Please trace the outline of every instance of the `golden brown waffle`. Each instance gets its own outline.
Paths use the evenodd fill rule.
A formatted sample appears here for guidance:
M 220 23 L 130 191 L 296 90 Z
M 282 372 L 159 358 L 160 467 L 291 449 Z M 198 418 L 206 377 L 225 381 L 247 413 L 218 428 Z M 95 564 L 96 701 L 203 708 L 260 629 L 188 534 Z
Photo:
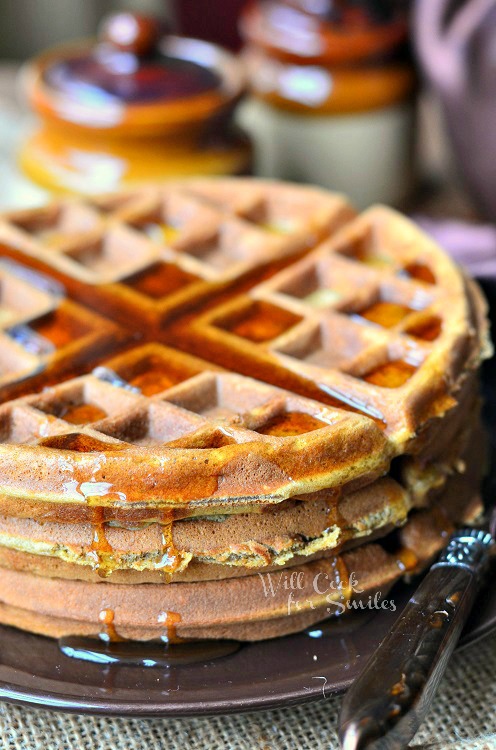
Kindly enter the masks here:
M 404 444 L 416 436 L 420 425 L 433 416 L 440 416 L 453 405 L 452 394 L 465 370 L 480 357 L 481 341 L 476 308 L 479 302 L 469 297 L 463 275 L 439 249 L 409 221 L 385 207 L 375 207 L 364 213 L 309 255 L 247 292 L 210 309 L 186 323 L 179 334 L 202 356 L 207 355 L 222 365 L 313 396 L 333 405 L 342 404 L 377 419 L 392 441 Z
M 318 240 L 330 234 L 353 215 L 353 211 L 342 197 L 311 188 L 298 188 L 277 184 L 253 184 L 249 181 L 226 182 L 230 190 L 243 193 L 243 201 L 229 210 L 215 201 L 216 188 L 214 180 L 204 196 L 187 186 L 149 188 L 139 192 L 80 202 L 74 200 L 36 210 L 11 212 L 0 219 L 0 241 L 21 251 L 39 268 L 49 271 L 67 285 L 75 297 L 116 317 L 129 326 L 158 325 L 185 308 L 198 304 L 199 298 L 261 266 L 278 261 L 315 245 Z
M 112 361 L 89 375 L 70 380 L 42 393 L 11 401 L 0 407 L 0 422 L 4 427 L 3 442 L 0 446 L 0 470 L 3 494 L 28 500 L 34 498 L 58 505 L 63 514 L 65 506 L 142 507 L 161 509 L 180 509 L 184 515 L 224 512 L 241 512 L 254 506 L 272 504 L 295 495 L 344 484 L 359 478 L 370 479 L 385 471 L 391 455 L 385 437 L 372 421 L 340 410 L 336 410 L 251 379 L 229 373 L 206 371 L 190 377 L 198 361 L 158 345 L 154 346 L 155 357 L 171 358 L 185 381 L 148 397 L 119 378 Z M 130 358 L 136 362 L 149 358 L 150 346 L 125 358 L 127 368 Z M 359 425 L 361 443 L 349 443 L 349 433 Z
M 471 496 L 480 479 L 482 439 L 478 435 L 478 411 L 463 409 L 463 429 L 459 426 L 460 416 L 452 412 L 446 426 L 446 441 L 441 440 L 432 461 L 425 465 L 421 456 L 408 460 L 417 464 L 415 472 L 393 470 L 401 479 L 401 483 L 389 477 L 382 478 L 357 490 L 325 490 L 280 504 L 268 512 L 206 516 L 168 524 L 162 512 L 148 508 L 147 523 L 138 523 L 135 514 L 132 524 L 122 519 L 122 509 L 88 507 L 88 517 L 70 517 L 61 522 L 56 510 L 49 513 L 41 503 L 30 508 L 14 503 L 4 505 L 0 519 L 0 567 L 34 573 L 43 576 L 99 582 L 102 575 L 115 584 L 159 583 L 165 581 L 189 582 L 227 579 L 251 574 L 255 571 L 268 572 L 337 554 L 350 546 L 372 541 L 405 523 L 410 508 L 429 506 L 446 492 L 446 479 L 449 475 L 448 488 L 456 481 L 458 503 Z
M 66 298 L 63 287 L 50 279 L 40 275 L 23 266 L 4 258 L 0 260 L 0 392 L 5 400 L 24 388 L 22 384 L 26 381 L 32 386 L 48 383 L 47 375 L 60 376 L 71 368 L 86 365 L 105 352 L 112 351 L 125 336 L 124 332 L 109 320 Z
M 179 521 L 174 524 L 172 538 L 178 565 L 172 580 L 191 580 L 182 574 L 192 560 L 204 566 L 195 565 L 196 580 L 215 576 L 219 571 L 217 566 L 229 565 L 240 569 L 240 575 L 255 569 L 281 565 L 299 556 L 309 557 L 342 547 L 345 542 L 404 523 L 411 506 L 409 494 L 392 479 L 383 478 L 360 490 L 346 494 L 337 500 L 331 492 L 322 492 L 318 497 L 301 499 L 296 503 L 272 513 L 201 517 L 193 521 Z M 114 574 L 115 570 L 154 572 L 152 579 L 161 580 L 161 562 L 168 549 L 164 549 L 163 528 L 158 522 L 139 526 L 114 523 L 106 527 L 105 538 L 108 545 L 107 550 L 96 550 L 94 543 L 94 526 L 90 523 L 54 523 L 0 516 L 0 547 L 62 560 L 80 567 L 72 576 L 94 579 L 100 569 L 111 576 L 113 582 L 121 580 Z
M 327 617 L 347 611 L 350 602 L 362 600 L 367 608 L 376 592 L 384 599 L 395 582 L 405 574 L 421 571 L 442 548 L 455 524 L 473 521 L 481 511 L 480 501 L 466 492 L 460 492 L 455 483 L 433 508 L 414 514 L 396 536 L 386 538 L 385 544 L 369 543 L 336 557 L 319 560 L 278 572 L 221 580 L 164 585 L 145 583 L 146 601 L 145 607 L 143 586 L 108 583 L 104 585 L 54 577 L 41 577 L 22 570 L 3 570 L 0 579 L 0 618 L 2 622 L 51 636 L 108 634 L 102 615 L 111 614 L 110 624 L 115 624 L 118 637 L 147 640 L 168 634 L 166 613 L 180 613 L 177 635 L 188 638 L 236 638 L 242 640 L 255 640 L 283 635 L 300 630 Z M 299 587 L 290 599 L 287 587 L 278 582 L 299 575 Z
M 215 515 L 204 515 L 208 508 L 197 510 L 192 522 L 190 509 L 184 513 L 165 510 L 150 503 L 143 508 L 111 506 L 99 507 L 95 496 L 88 504 L 58 506 L 47 502 L 12 501 L 0 504 L 0 564 L 7 565 L 6 559 L 19 560 L 5 550 L 27 552 L 34 558 L 26 569 L 51 576 L 54 559 L 70 563 L 67 573 L 56 564 L 56 575 L 97 581 L 102 575 L 111 577 L 113 582 L 146 582 L 163 580 L 163 572 L 167 571 L 167 580 L 189 581 L 245 575 L 254 569 L 267 568 L 334 553 L 350 541 L 385 533 L 393 526 L 403 524 L 411 507 L 423 507 L 444 490 L 447 477 L 465 470 L 466 452 L 470 436 L 476 434 L 479 417 L 477 405 L 470 400 L 451 412 L 445 421 L 445 440 L 440 439 L 428 460 L 426 456 L 403 458 L 393 471 L 397 478 L 385 477 L 363 485 L 363 477 L 343 488 L 322 490 L 273 505 L 249 507 L 250 513 L 239 513 L 236 504 L 219 507 Z M 69 381 L 61 396 L 73 395 L 71 402 L 63 398 L 57 402 L 57 410 L 69 407 L 73 416 L 87 416 L 88 406 L 79 404 L 79 389 L 95 385 L 92 378 Z M 104 389 L 93 400 L 91 410 L 100 408 L 96 402 L 107 405 L 116 401 L 115 394 Z M 54 410 L 53 391 L 49 390 L 41 398 L 40 408 Z M 480 466 L 480 445 L 470 463 Z M 477 486 L 479 476 L 472 476 L 472 485 Z M 236 569 L 227 572 L 225 565 Z M 32 423 L 24 414 L 26 424 Z
M 11 592 L 25 580 L 27 593 L 37 576 L 56 592 L 80 582 L 92 603 L 102 594 L 170 581 L 170 609 L 182 600 L 186 635 L 207 628 L 191 620 L 192 596 L 208 599 L 207 582 L 230 601 L 228 584 L 252 596 L 253 570 L 319 565 L 351 544 L 359 544 L 360 562 L 378 560 L 367 587 L 401 576 L 396 558 L 387 558 L 370 542 L 406 521 L 409 511 L 446 495 L 447 476 L 464 470 L 462 455 L 478 415 L 477 367 L 489 350 L 484 304 L 479 291 L 440 250 L 409 221 L 380 206 L 357 217 L 343 197 L 312 188 L 252 180 L 194 180 L 83 200 L 62 200 L 50 206 L 0 215 L 0 567 L 5 569 L 0 619 L 25 626 L 26 599 Z M 286 632 L 319 618 L 292 616 L 291 623 L 253 603 L 211 632 L 251 638 L 261 622 L 262 636 Z M 38 632 L 68 632 L 60 612 L 39 610 Z M 124 620 L 124 631 L 142 636 L 155 629 Z M 94 618 L 90 615 L 79 632 L 94 632 Z M 472 485 L 463 495 L 468 504 L 474 493 Z M 43 618 L 54 618 L 53 628 Z

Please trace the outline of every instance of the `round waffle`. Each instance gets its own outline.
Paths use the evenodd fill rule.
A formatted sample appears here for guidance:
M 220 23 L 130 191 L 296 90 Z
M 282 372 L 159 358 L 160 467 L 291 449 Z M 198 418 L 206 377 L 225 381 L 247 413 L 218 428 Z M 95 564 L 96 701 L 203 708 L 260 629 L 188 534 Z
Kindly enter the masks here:
M 485 305 L 478 288 L 413 224 L 388 208 L 374 207 L 358 217 L 343 197 L 313 188 L 245 179 L 220 179 L 151 186 L 112 196 L 63 200 L 45 207 L 0 216 L 0 565 L 3 569 L 0 620 L 48 634 L 68 633 L 78 621 L 70 602 L 85 596 L 84 624 L 74 632 L 95 634 L 101 596 L 116 604 L 125 636 L 142 638 L 156 632 L 151 610 L 139 621 L 125 614 L 142 587 L 182 620 L 184 635 L 263 637 L 297 629 L 319 617 L 299 612 L 286 615 L 259 600 L 256 614 L 254 572 L 330 566 L 352 554 L 367 578 L 366 591 L 403 573 L 395 555 L 371 542 L 406 522 L 405 531 L 414 520 L 410 511 L 449 495 L 447 476 L 464 470 L 463 454 L 478 413 L 477 367 L 489 351 Z M 250 605 L 209 629 L 208 602 L 215 595 L 228 611 L 238 595 Z M 37 580 L 49 601 L 59 601 L 65 586 L 68 610 L 44 609 L 32 593 Z M 193 618 L 193 599 L 200 603 L 202 622 Z M 473 486 L 463 497 L 472 514 Z
M 336 553 L 348 543 L 387 533 L 392 527 L 403 525 L 412 507 L 423 507 L 444 489 L 448 476 L 466 471 L 465 460 L 468 440 L 478 429 L 478 401 L 473 398 L 464 398 L 445 420 L 444 440 L 437 440 L 436 450 L 402 459 L 396 470 L 397 478 L 383 477 L 356 489 L 328 489 L 291 499 L 275 506 L 263 506 L 258 513 L 233 513 L 177 519 L 168 526 L 162 512 L 148 507 L 149 518 L 127 522 L 98 508 L 88 507 L 88 517 L 75 517 L 61 522 L 54 511 L 49 515 L 37 507 L 38 515 L 20 516 L 19 510 L 5 504 L 0 520 L 0 564 L 15 568 L 20 557 L 7 551 L 29 553 L 23 567 L 45 575 L 59 575 L 97 581 L 102 576 L 111 578 L 112 582 L 138 582 L 161 581 L 167 569 L 167 581 L 196 581 L 250 574 L 255 569 L 274 569 L 285 564 Z M 57 560 L 69 563 L 68 567 L 53 563 Z M 472 480 L 475 487 L 478 480 L 477 474 Z
M 332 615 L 342 614 L 360 600 L 368 607 L 377 592 L 383 600 L 395 582 L 406 572 L 420 572 L 446 543 L 455 524 L 474 520 L 481 511 L 480 501 L 470 491 L 461 492 L 455 481 L 434 507 L 413 515 L 391 544 L 368 543 L 336 557 L 326 558 L 275 572 L 197 583 L 119 585 L 111 583 L 99 584 L 56 577 L 43 577 L 19 570 L 3 569 L 0 581 L 0 617 L 3 622 L 50 636 L 108 634 L 105 614 L 112 613 L 110 624 L 116 628 L 116 637 L 144 640 L 159 638 L 167 633 L 163 613 L 180 614 L 174 629 L 180 638 L 233 638 L 243 640 L 255 640 L 287 634 L 301 629 Z

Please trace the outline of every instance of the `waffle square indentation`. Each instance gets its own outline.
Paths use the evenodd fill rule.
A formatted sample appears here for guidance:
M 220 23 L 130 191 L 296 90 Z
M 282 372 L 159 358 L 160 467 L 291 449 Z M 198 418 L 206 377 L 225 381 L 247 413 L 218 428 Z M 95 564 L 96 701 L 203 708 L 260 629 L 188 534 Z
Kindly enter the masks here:
M 36 334 L 50 342 L 58 349 L 71 344 L 95 330 L 87 320 L 82 319 L 76 314 L 68 310 L 64 305 L 49 314 L 31 322 L 29 326 Z
M 417 347 L 408 347 L 398 340 L 388 345 L 369 350 L 363 358 L 357 357 L 356 361 L 349 366 L 347 372 L 355 377 L 373 385 L 383 388 L 392 389 L 401 387 L 411 379 L 425 359 L 425 354 Z
M 153 244 L 138 234 L 124 227 L 116 226 L 110 229 L 104 234 L 98 233 L 88 237 L 83 241 L 65 250 L 66 256 L 95 275 L 95 282 L 107 281 L 108 282 L 119 279 L 136 272 L 157 259 L 159 253 Z
M 438 315 L 426 315 L 421 318 L 411 322 L 404 330 L 408 335 L 419 340 L 429 342 L 435 341 L 439 336 L 441 334 L 443 325 L 442 320 Z
M 117 375 L 134 387 L 139 389 L 146 396 L 151 396 L 163 392 L 195 375 L 202 370 L 200 364 L 196 367 L 176 352 L 174 357 L 170 351 L 159 345 L 152 344 L 140 347 L 127 354 L 121 355 L 107 362 L 106 366 L 117 373 Z
M 131 408 L 136 404 L 137 396 L 107 384 L 92 376 L 87 376 L 65 384 L 56 389 L 49 390 L 30 401 L 31 406 L 43 412 L 54 416 L 68 423 L 76 425 L 83 425 L 92 424 L 120 414 Z
M 159 402 L 153 402 L 132 410 L 115 420 L 110 419 L 99 424 L 98 431 L 124 442 L 139 446 L 153 446 L 164 445 L 195 431 L 205 422 L 199 417 L 177 408 L 172 405 Z
M 154 300 L 158 300 L 163 298 L 185 288 L 195 282 L 200 280 L 199 277 L 184 270 L 174 263 L 159 262 L 125 279 L 123 282 L 127 286 L 144 295 Z
M 8 220 L 11 225 L 30 235 L 42 243 L 45 248 L 58 247 L 69 239 L 93 230 L 99 225 L 100 220 L 97 213 L 89 207 L 75 203 L 70 202 L 66 203 L 54 204 L 44 207 L 8 213 Z
M 376 340 L 367 330 L 349 320 L 345 317 L 335 314 L 318 322 L 300 326 L 273 350 L 278 353 L 303 361 L 308 365 L 325 369 L 340 367 L 352 360 Z
M 226 374 L 203 373 L 175 388 L 165 396 L 166 400 L 187 410 L 211 420 L 239 423 L 243 414 L 248 411 L 259 407 L 269 402 L 273 397 L 273 389 L 238 376 Z
M 256 429 L 256 432 L 266 435 L 277 437 L 288 437 L 303 434 L 329 426 L 328 424 L 308 413 L 301 411 L 283 411 L 270 418 Z
M 360 232 L 349 238 L 344 243 L 336 245 L 336 252 L 358 262 L 379 270 L 387 269 L 394 266 L 394 258 L 385 244 L 381 243 L 373 227 L 362 227 Z
M 235 335 L 256 343 L 263 343 L 277 338 L 302 320 L 301 316 L 267 302 L 257 300 L 214 321 L 215 325 Z
M 41 439 L 62 433 L 66 427 L 64 423 L 51 416 L 41 414 L 27 405 L 23 404 L 7 404 L 0 408 L 0 442 L 15 444 L 34 444 Z
M 4 329 L 40 316 L 50 311 L 56 306 L 57 302 L 55 297 L 12 272 L 0 265 L 0 329 Z

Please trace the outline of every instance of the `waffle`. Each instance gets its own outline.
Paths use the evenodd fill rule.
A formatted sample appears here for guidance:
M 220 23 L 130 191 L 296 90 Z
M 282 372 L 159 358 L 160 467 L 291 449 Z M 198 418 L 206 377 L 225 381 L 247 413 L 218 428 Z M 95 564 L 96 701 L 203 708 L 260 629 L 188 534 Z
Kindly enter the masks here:
M 325 616 L 323 601 L 315 601 L 315 611 L 282 614 L 279 605 L 256 599 L 260 576 L 276 571 L 327 571 L 354 563 L 363 574 L 366 591 L 386 589 L 406 571 L 393 546 L 405 547 L 403 534 L 417 534 L 415 550 L 419 570 L 444 542 L 446 533 L 421 535 L 423 513 L 435 529 L 440 511 L 448 525 L 476 515 L 477 460 L 465 455 L 479 420 L 477 366 L 490 351 L 484 302 L 478 289 L 416 226 L 389 209 L 376 206 L 358 217 L 343 197 L 312 188 L 253 180 L 219 179 L 150 186 L 126 193 L 60 201 L 45 207 L 0 215 L 0 466 L 0 620 L 46 634 L 97 634 L 99 611 L 113 610 L 124 637 L 148 638 L 157 636 L 155 604 L 163 597 L 162 611 L 172 611 L 183 636 L 258 638 L 292 632 Z M 141 619 L 132 613 L 143 586 L 151 597 Z M 215 595 L 220 603 L 218 618 L 210 607 Z M 84 596 L 84 612 L 70 605 Z M 53 606 L 41 606 L 41 593 Z
M 453 404 L 451 392 L 473 356 L 479 357 L 476 302 L 469 297 L 463 275 L 439 249 L 408 220 L 384 207 L 375 207 L 364 213 L 309 255 L 243 294 L 210 308 L 183 327 L 180 334 L 201 355 L 207 355 L 224 366 L 251 374 L 334 405 L 340 404 L 377 420 L 393 442 L 404 444 L 416 437 L 420 424 L 445 413 Z
M 0 220 L 0 241 L 27 254 L 32 264 L 61 280 L 76 298 L 111 315 L 128 326 L 135 320 L 138 328 L 160 325 L 234 279 L 239 279 L 268 262 L 273 263 L 313 246 L 352 216 L 354 212 L 342 197 L 311 188 L 296 189 L 281 185 L 254 186 L 248 182 L 240 182 L 244 198 L 230 210 L 215 201 L 216 191 L 214 187 L 205 196 L 199 184 L 197 190 L 163 187 L 126 195 L 110 196 L 84 203 L 74 201 L 37 210 L 12 212 Z
M 4 400 L 25 389 L 27 383 L 34 387 L 48 383 L 51 378 L 60 378 L 72 368 L 84 365 L 110 351 L 126 338 L 126 333 L 111 321 L 74 302 L 66 297 L 64 290 L 57 282 L 33 272 L 29 269 L 7 259 L 0 259 L 0 393 Z
M 304 556 L 313 556 L 333 552 L 347 542 L 403 524 L 411 508 L 425 506 L 437 491 L 443 490 L 447 477 L 458 470 L 470 437 L 476 432 L 479 419 L 478 399 L 473 399 L 473 388 L 466 387 L 467 395 L 445 420 L 444 439 L 436 440 L 436 449 L 403 459 L 396 471 L 397 478 L 383 477 L 370 482 L 362 476 L 338 488 L 328 488 L 273 504 L 249 504 L 242 513 L 239 504 L 225 502 L 214 507 L 204 505 L 172 510 L 149 499 L 145 507 L 135 507 L 128 500 L 124 508 L 118 496 L 88 495 L 84 504 L 80 487 L 76 503 L 67 498 L 62 508 L 54 502 L 16 502 L 11 498 L 0 506 L 0 547 L 56 558 L 81 566 L 71 571 L 74 577 L 88 577 L 96 581 L 98 575 L 111 575 L 113 580 L 126 579 L 125 571 L 147 571 L 146 580 L 160 580 L 164 572 L 173 580 L 197 580 L 226 576 L 225 565 L 237 567 L 240 574 L 250 573 L 252 569 L 284 564 Z M 53 436 L 41 438 L 41 443 L 67 438 L 70 422 L 63 422 L 62 415 L 77 423 L 105 405 L 108 414 L 114 408 L 119 409 L 118 424 L 124 419 L 127 430 L 141 411 L 142 398 L 131 389 L 124 395 L 115 391 L 119 386 L 102 383 L 94 376 L 86 376 L 23 399 L 8 405 L 21 425 L 33 424 L 28 415 L 37 413 L 41 424 L 50 416 L 49 426 L 36 431 Z M 98 411 L 91 416 L 104 418 L 80 434 L 78 439 L 104 440 L 106 436 L 96 430 L 107 430 L 105 416 Z M 147 361 L 157 354 L 157 346 L 143 348 Z M 156 403 L 160 412 L 162 401 L 145 400 L 150 410 Z M 256 436 L 247 440 L 253 449 Z M 98 373 L 109 374 L 110 370 L 100 368 Z M 142 362 L 134 351 L 134 362 Z M 95 545 L 95 532 L 100 543 Z M 83 396 L 92 402 L 85 404 Z
M 469 493 L 460 493 L 455 484 L 433 508 L 414 515 L 389 544 L 368 543 L 338 556 L 308 563 L 277 572 L 271 582 L 275 590 L 271 594 L 270 573 L 215 581 L 163 585 L 146 583 L 146 606 L 143 606 L 143 586 L 109 583 L 104 586 L 84 581 L 34 575 L 25 571 L 4 569 L 0 581 L 0 617 L 3 622 L 46 635 L 55 636 L 109 634 L 106 624 L 116 622 L 116 637 L 145 640 L 169 636 L 166 615 L 181 613 L 179 622 L 174 628 L 180 638 L 233 638 L 243 640 L 255 640 L 283 635 L 305 628 L 330 616 L 346 612 L 351 603 L 362 601 L 367 606 L 377 592 L 384 599 L 394 583 L 406 573 L 418 572 L 426 567 L 447 541 L 455 524 L 473 521 L 481 511 L 480 501 Z M 281 576 L 299 576 L 300 585 L 294 598 L 288 600 L 288 588 L 276 585 Z

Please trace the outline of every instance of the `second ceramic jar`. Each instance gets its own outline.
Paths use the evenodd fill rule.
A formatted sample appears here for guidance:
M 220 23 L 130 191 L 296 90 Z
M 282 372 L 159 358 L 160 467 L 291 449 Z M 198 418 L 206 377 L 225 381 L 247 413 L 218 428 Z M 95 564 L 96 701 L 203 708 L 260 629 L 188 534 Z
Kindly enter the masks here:
M 412 187 L 412 145 L 414 109 L 415 74 L 408 55 L 406 13 L 392 0 L 267 0 L 250 5 L 242 20 L 242 32 L 247 44 L 245 54 L 253 97 L 243 114 L 243 121 L 255 136 L 258 144 L 257 171 L 264 175 L 312 182 L 349 194 L 360 207 L 379 201 L 399 205 Z

